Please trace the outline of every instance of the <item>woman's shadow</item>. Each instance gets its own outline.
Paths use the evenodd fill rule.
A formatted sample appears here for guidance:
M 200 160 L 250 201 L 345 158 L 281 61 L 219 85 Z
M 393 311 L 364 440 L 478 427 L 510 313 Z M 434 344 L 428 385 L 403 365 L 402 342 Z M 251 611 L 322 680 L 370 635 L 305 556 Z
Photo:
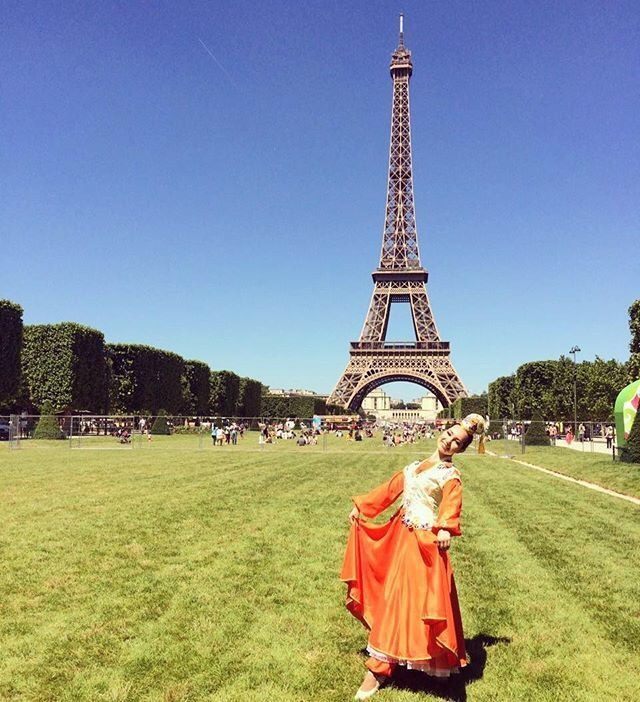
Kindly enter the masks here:
M 433 696 L 456 702 L 467 702 L 466 684 L 482 678 L 487 659 L 487 649 L 497 644 L 509 644 L 512 639 L 505 637 L 496 637 L 485 634 L 478 634 L 472 638 L 465 641 L 469 664 L 461 670 L 460 674 L 454 674 L 450 678 L 439 680 L 420 672 L 409 670 L 399 665 L 389 683 L 389 687 L 400 689 L 427 693 Z

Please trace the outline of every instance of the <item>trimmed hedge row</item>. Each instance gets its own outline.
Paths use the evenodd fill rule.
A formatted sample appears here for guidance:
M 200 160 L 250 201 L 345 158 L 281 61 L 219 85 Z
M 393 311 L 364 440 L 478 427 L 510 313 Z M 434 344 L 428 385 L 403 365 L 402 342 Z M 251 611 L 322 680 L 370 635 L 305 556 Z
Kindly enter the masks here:
M 236 414 L 245 417 L 255 417 L 260 416 L 261 408 L 261 400 L 263 392 L 263 385 L 259 381 L 246 377 L 242 377 L 239 383 L 239 391 Z
M 310 418 L 316 414 L 321 415 L 327 414 L 327 408 L 326 401 L 320 398 L 309 396 L 297 396 L 289 397 L 278 395 L 269 395 L 267 394 L 262 396 L 262 400 L 260 416 L 267 418 L 283 418 L 287 417 Z
M 22 350 L 22 373 L 30 400 L 38 407 L 48 400 L 55 411 L 68 408 L 104 413 L 108 406 L 108 374 L 103 333 L 74 323 L 25 326 Z
M 214 415 L 225 416 L 235 416 L 238 403 L 240 384 L 240 377 L 236 374 L 227 370 L 212 371 L 210 378 L 210 413 Z
M 183 408 L 184 394 L 185 361 L 177 354 L 143 345 L 125 344 L 107 344 L 107 351 L 111 366 L 110 405 L 112 412 L 137 414 L 142 413 L 156 414 L 161 407 L 171 414 L 180 414 Z
M 210 392 L 210 376 L 211 372 L 209 367 L 206 363 L 195 360 L 189 360 L 185 362 L 185 371 L 184 406 L 183 408 L 186 413 L 197 416 L 201 416 L 209 414 Z
M 459 398 L 451 405 L 451 412 L 450 417 L 456 419 L 462 419 L 469 414 L 474 413 L 480 414 L 484 418 L 487 413 L 487 396 L 472 396 Z
M 514 416 L 514 398 L 515 376 L 501 376 L 488 385 L 488 413 L 491 419 L 500 419 Z
M 18 398 L 21 376 L 21 350 L 23 342 L 23 322 L 22 318 L 23 310 L 21 306 L 3 298 L 0 302 L 0 408 L 7 408 L 15 402 Z

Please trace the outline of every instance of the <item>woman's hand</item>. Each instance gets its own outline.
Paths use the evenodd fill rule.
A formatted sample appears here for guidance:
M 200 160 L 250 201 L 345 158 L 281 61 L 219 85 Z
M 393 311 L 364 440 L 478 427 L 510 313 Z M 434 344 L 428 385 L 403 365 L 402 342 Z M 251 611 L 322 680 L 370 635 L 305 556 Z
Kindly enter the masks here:
M 354 506 L 354 507 L 351 511 L 348 516 L 348 519 L 351 524 L 355 524 L 358 520 L 359 519 L 360 513 L 358 508 Z
M 444 529 L 440 529 L 437 534 L 436 539 L 437 544 L 440 549 L 445 551 L 449 549 L 451 540 L 451 536 L 450 532 Z

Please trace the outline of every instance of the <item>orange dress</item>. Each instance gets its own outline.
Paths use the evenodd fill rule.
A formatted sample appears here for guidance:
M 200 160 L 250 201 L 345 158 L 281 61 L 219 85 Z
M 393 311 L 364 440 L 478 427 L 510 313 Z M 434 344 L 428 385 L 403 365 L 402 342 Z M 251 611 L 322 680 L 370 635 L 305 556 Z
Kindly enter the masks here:
M 462 490 L 459 472 L 450 464 L 441 463 L 429 469 L 418 471 L 421 463 L 416 461 L 370 492 L 352 499 L 364 517 L 374 518 L 403 495 L 402 507 L 386 523 L 379 525 L 359 520 L 351 526 L 340 578 L 348 585 L 346 608 L 369 629 L 368 652 L 372 658 L 392 665 L 399 664 L 444 678 L 467 664 L 461 618 L 454 579 L 448 553 L 437 546 L 436 535 L 439 529 L 446 529 L 454 536 L 460 535 L 460 517 L 462 502 Z

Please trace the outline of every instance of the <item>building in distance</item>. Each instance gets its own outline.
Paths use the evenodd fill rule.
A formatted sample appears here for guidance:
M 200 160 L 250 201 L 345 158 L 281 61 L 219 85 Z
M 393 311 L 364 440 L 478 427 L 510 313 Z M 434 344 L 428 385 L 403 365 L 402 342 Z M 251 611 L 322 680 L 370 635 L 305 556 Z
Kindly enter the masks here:
M 381 387 L 370 392 L 363 400 L 362 409 L 366 414 L 375 416 L 377 420 L 394 422 L 411 421 L 416 422 L 421 421 L 426 422 L 435 421 L 441 406 L 436 397 L 430 394 L 418 398 L 409 403 L 411 410 L 402 402 L 398 408 L 397 404 Z

